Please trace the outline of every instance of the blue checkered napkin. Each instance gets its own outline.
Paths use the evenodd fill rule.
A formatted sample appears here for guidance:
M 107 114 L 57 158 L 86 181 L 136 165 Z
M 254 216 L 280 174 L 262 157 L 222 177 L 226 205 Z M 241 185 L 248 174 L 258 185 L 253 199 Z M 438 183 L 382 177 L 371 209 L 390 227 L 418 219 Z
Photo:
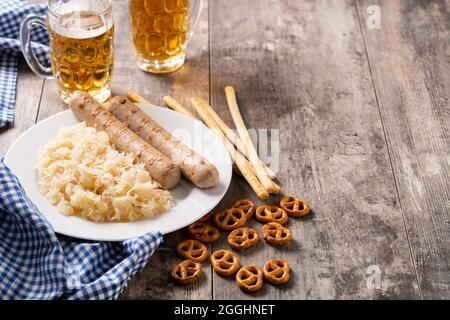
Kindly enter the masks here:
M 149 258 L 162 242 L 162 235 L 149 233 L 143 236 L 123 242 L 84 242 L 65 237 L 57 236 L 52 228 L 25 194 L 17 179 L 0 158 L 0 299 L 116 299 L 125 288 L 131 277 L 137 272 L 143 269 Z
M 0 128 L 10 126 L 13 122 L 15 98 L 16 92 L 17 68 L 20 50 L 19 35 L 20 23 L 29 13 L 41 14 L 45 14 L 48 5 L 42 4 L 29 5 L 25 0 L 0 0 Z M 44 65 L 49 65 L 49 50 L 48 46 L 49 40 L 47 32 L 42 28 L 36 26 L 31 35 L 32 47 L 38 58 Z

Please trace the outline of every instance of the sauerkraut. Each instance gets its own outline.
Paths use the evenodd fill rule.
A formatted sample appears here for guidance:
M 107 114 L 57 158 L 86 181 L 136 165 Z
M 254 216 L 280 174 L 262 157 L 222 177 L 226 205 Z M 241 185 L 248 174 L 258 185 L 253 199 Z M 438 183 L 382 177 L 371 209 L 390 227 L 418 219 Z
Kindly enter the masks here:
M 79 217 L 97 222 L 120 221 L 132 221 L 149 218 L 167 211 L 174 205 L 173 197 L 169 191 L 161 189 L 158 183 L 153 180 L 142 164 L 136 163 L 133 156 L 118 151 L 112 146 L 106 133 L 89 127 L 84 122 L 68 127 L 61 128 L 54 139 L 47 143 L 40 151 L 36 168 L 37 181 L 40 191 L 58 210 L 66 215 Z

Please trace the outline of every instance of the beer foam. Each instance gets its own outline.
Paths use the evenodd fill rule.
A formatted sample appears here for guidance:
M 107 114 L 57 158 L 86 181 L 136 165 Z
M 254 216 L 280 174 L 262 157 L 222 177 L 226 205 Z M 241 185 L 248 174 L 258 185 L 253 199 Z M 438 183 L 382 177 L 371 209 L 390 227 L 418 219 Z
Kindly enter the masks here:
M 96 37 L 108 31 L 113 25 L 110 7 L 111 7 L 111 1 L 107 0 L 96 1 L 76 0 L 69 1 L 58 1 L 49 6 L 49 25 L 52 30 L 59 35 L 66 37 L 78 39 L 83 39 Z
M 112 19 L 104 19 L 93 12 L 78 11 L 74 11 L 58 18 L 51 26 L 52 30 L 59 35 L 69 38 L 80 39 L 94 38 L 107 32 L 113 26 Z
M 64 28 L 60 26 L 55 28 L 54 32 L 61 36 L 68 38 L 79 39 L 84 39 L 93 38 L 101 35 L 107 32 L 112 26 L 112 24 L 109 26 L 105 26 L 93 29 L 82 29 Z

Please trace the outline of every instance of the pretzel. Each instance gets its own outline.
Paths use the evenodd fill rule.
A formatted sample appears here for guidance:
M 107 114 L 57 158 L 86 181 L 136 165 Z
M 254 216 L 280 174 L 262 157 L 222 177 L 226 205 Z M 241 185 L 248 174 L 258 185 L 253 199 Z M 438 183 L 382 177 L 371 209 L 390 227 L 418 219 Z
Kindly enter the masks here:
M 290 270 L 288 262 L 284 260 L 278 259 L 274 259 L 269 261 L 264 265 L 263 269 L 263 273 L 267 281 L 273 284 L 277 285 L 286 284 L 289 280 L 289 274 Z
M 246 292 L 251 293 L 255 292 L 261 289 L 263 284 L 263 274 L 261 270 L 257 266 L 253 265 L 248 265 L 250 266 L 245 266 L 240 269 L 236 275 L 236 282 L 240 289 Z
M 244 226 L 247 221 L 245 213 L 242 209 L 233 207 L 217 213 L 214 217 L 215 224 L 221 229 L 225 231 L 231 231 Z
M 205 243 L 209 243 L 217 241 L 220 237 L 220 231 L 216 228 L 208 224 L 200 222 L 196 222 L 188 226 L 187 230 L 188 236 L 194 239 Z
M 184 284 L 190 284 L 196 282 L 200 277 L 202 273 L 202 268 L 200 263 L 195 262 L 191 260 L 185 260 L 180 263 L 172 267 L 171 272 L 171 276 L 177 283 Z
M 252 218 L 255 211 L 255 204 L 249 199 L 240 199 L 236 201 L 235 201 L 233 205 L 231 206 L 234 207 L 239 208 L 243 210 L 246 216 L 247 220 L 247 221 L 251 219 Z
M 231 247 L 232 248 L 236 250 L 243 250 L 248 248 L 254 245 L 259 241 L 259 237 L 256 231 L 256 230 L 249 228 L 240 228 L 231 232 L 228 237 L 228 241 Z
M 303 200 L 296 198 L 297 197 L 287 195 L 283 197 L 280 201 L 280 207 L 286 211 L 290 216 L 295 217 L 301 217 L 307 215 L 310 211 L 310 209 L 307 203 Z
M 226 250 L 219 250 L 211 254 L 210 261 L 216 273 L 221 276 L 230 276 L 235 274 L 238 270 L 240 266 L 240 263 L 236 255 L 230 251 Z
M 192 260 L 192 261 L 201 263 L 205 261 L 208 256 L 208 251 L 206 246 L 201 241 L 190 239 L 188 239 L 183 241 L 178 244 L 176 249 L 178 254 L 183 258 Z
M 282 225 L 276 222 L 271 222 L 266 224 L 265 224 L 262 229 L 264 239 L 270 244 L 272 245 L 279 246 L 287 244 L 292 238 L 292 234 L 290 230 Z
M 259 207 L 258 207 L 256 211 L 256 219 L 261 222 L 267 223 L 272 222 L 277 222 L 283 225 L 288 221 L 288 217 L 287 213 L 283 209 L 278 207 L 274 205 L 264 205 Z

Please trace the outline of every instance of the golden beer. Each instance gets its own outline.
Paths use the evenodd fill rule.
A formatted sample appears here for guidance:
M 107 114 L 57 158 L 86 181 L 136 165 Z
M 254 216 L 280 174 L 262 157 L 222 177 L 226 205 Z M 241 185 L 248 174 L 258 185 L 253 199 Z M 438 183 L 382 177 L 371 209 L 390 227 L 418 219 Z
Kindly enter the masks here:
M 20 41 L 24 56 L 31 69 L 39 76 L 45 78 L 55 78 L 62 99 L 67 103 L 72 93 L 77 90 L 86 91 L 99 101 L 104 102 L 111 94 L 110 86 L 113 64 L 113 35 L 114 31 L 111 0 L 48 0 L 48 13 L 44 16 L 29 14 L 21 23 Z M 51 67 L 43 66 L 32 49 L 30 37 L 33 25 L 40 25 L 48 30 L 50 38 L 50 49 Z
M 188 19 L 190 0 L 129 0 L 130 19 L 133 43 L 137 53 L 141 69 L 152 72 L 159 73 L 171 72 L 179 68 L 183 64 L 185 56 L 184 52 L 188 35 Z
M 55 30 L 50 26 L 48 26 L 51 42 L 51 56 L 52 70 L 59 89 L 63 96 L 63 99 L 68 99 L 71 93 L 77 90 L 87 91 L 101 101 L 107 99 L 111 93 L 109 88 L 112 75 L 113 61 L 113 37 L 114 29 L 112 25 L 104 25 L 100 17 L 96 14 L 92 12 L 78 12 L 60 17 L 60 26 Z M 70 28 L 75 25 L 78 27 Z

